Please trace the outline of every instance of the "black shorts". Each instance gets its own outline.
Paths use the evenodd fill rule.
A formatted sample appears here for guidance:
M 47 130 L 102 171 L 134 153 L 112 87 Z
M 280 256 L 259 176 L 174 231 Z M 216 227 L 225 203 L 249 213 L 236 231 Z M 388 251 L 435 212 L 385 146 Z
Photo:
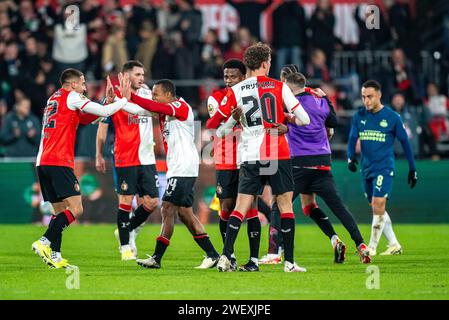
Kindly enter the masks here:
M 177 206 L 182 207 L 192 207 L 193 203 L 194 193 L 193 188 L 197 177 L 172 177 L 168 179 L 166 189 L 164 194 L 162 200 L 169 202 Z
M 216 170 L 216 194 L 219 199 L 236 198 L 238 193 L 239 170 Z
M 119 188 L 118 193 L 121 195 L 138 195 L 141 197 L 147 195 L 153 198 L 159 198 L 159 183 L 156 167 L 153 163 L 152 165 L 147 165 L 124 167 L 116 167 L 117 175 L 117 185 Z
M 332 194 L 336 193 L 336 186 L 331 171 L 325 170 L 310 169 L 306 168 L 301 168 L 293 167 L 293 174 L 295 186 L 294 192 L 295 196 L 299 194 L 312 194 L 314 193 L 320 195 L 324 193 Z
M 37 166 L 36 169 L 42 193 L 44 200 L 53 203 L 61 202 L 64 199 L 73 196 L 80 195 L 80 186 L 72 168 L 60 166 Z
M 284 193 L 293 191 L 294 187 L 291 164 L 290 159 L 284 159 L 282 160 L 272 160 L 266 163 L 261 163 L 258 161 L 254 163 L 250 163 L 246 162 L 241 165 L 239 176 L 239 183 L 238 192 L 243 194 L 256 195 L 262 194 L 265 185 L 271 185 L 273 195 L 279 195 Z

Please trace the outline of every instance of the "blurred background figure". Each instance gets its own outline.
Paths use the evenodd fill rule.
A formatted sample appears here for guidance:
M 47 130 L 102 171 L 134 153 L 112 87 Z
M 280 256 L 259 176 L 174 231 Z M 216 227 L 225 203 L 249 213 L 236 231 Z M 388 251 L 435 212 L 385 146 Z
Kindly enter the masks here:
M 30 100 L 24 98 L 15 103 L 14 110 L 7 113 L 3 121 L 0 136 L 0 143 L 5 146 L 5 157 L 32 157 L 36 156 L 40 139 L 41 128 L 39 119 L 34 115 L 30 113 L 31 108 L 31 104 Z

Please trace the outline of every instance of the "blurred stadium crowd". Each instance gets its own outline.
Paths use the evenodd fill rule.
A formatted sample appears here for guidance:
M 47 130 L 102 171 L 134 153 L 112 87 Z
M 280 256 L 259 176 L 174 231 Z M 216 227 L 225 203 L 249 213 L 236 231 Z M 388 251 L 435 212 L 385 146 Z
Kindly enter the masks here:
M 178 91 L 195 109 L 197 119 L 204 123 L 208 117 L 206 102 L 208 95 L 222 84 L 221 64 L 228 58 L 242 58 L 245 48 L 260 40 L 269 41 L 274 51 L 271 76 L 278 79 L 280 69 L 285 63 L 297 64 L 313 85 L 322 87 L 333 101 L 341 120 L 341 130 L 337 130 L 332 143 L 337 155 L 343 156 L 351 117 L 360 105 L 359 84 L 372 77 L 383 83 L 384 103 L 397 110 L 404 119 L 417 156 L 437 160 L 449 151 L 449 102 L 448 97 L 449 77 L 449 2 L 420 0 L 400 1 L 391 0 L 358 2 L 347 0 L 353 6 L 352 17 L 359 41 L 348 44 L 335 34 L 335 24 L 341 11 L 335 10 L 335 4 L 345 0 L 291 1 L 240 0 L 224 1 L 237 13 L 239 20 L 226 38 L 212 28 L 204 28 L 205 11 L 198 8 L 201 1 L 186 0 L 168 1 L 121 1 L 111 0 L 63 1 L 49 0 L 31 1 L 0 1 L 0 155 L 4 157 L 34 157 L 37 153 L 43 108 L 49 95 L 59 87 L 58 76 L 65 68 L 72 67 L 82 70 L 86 75 L 88 82 L 88 95 L 93 100 L 101 100 L 104 89 L 104 75 L 118 72 L 123 63 L 130 59 L 140 60 L 145 65 L 148 84 L 153 79 L 167 78 L 177 80 Z M 95 154 L 95 127 L 80 130 L 76 154 L 93 158 Z M 372 3 L 380 8 L 380 29 L 366 28 L 365 6 Z M 76 4 L 80 10 L 80 24 L 73 30 L 66 29 L 64 22 L 67 16 L 64 10 L 68 4 Z M 269 12 L 269 23 L 264 23 L 260 17 L 263 12 Z M 312 10 L 305 10 L 303 2 L 307 2 Z

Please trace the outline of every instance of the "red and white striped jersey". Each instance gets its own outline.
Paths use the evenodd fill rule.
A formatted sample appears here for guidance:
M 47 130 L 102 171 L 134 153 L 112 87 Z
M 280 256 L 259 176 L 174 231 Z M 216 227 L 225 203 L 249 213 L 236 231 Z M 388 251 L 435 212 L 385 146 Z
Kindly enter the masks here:
M 214 136 L 214 158 L 215 166 L 216 170 L 237 170 L 237 132 L 234 134 L 226 135 L 225 137 L 221 138 Z M 214 116 L 213 115 L 219 107 L 223 99 L 226 95 L 230 89 L 224 88 L 213 93 L 208 99 L 208 109 L 210 116 Z
M 191 107 L 184 99 L 181 98 L 169 104 L 173 111 L 173 116 L 160 114 L 160 125 L 167 157 L 167 178 L 174 177 L 197 177 L 199 169 L 199 155 L 194 141 L 195 133 L 193 112 Z
M 115 131 L 114 157 L 116 167 L 125 167 L 134 166 L 155 164 L 153 128 L 152 117 L 150 116 L 143 116 L 133 115 L 123 110 L 120 110 L 111 116 Z M 140 88 L 136 94 L 143 98 L 150 99 L 152 98 L 151 91 L 145 88 Z
M 240 106 L 244 112 L 241 121 L 242 128 L 241 143 L 239 147 L 242 162 L 264 160 L 289 159 L 290 155 L 288 143 L 284 135 L 278 135 L 277 130 L 270 130 L 275 123 L 284 123 L 284 104 L 289 112 L 293 112 L 299 105 L 298 101 L 285 83 L 276 80 L 265 76 L 258 76 L 249 78 L 233 86 L 222 101 L 218 111 L 224 117 L 229 117 L 233 108 Z
M 74 91 L 68 91 L 62 88 L 57 91 L 48 99 L 43 118 L 41 139 L 38 153 L 36 161 L 36 166 L 61 166 L 74 168 L 74 153 L 76 134 L 80 119 L 79 120 L 80 111 L 90 100 L 83 95 Z

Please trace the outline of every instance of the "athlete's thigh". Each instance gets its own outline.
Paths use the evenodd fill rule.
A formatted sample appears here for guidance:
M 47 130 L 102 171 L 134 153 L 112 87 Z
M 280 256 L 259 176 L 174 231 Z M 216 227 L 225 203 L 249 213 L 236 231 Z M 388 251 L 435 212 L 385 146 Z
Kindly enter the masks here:
M 239 194 L 254 195 L 261 195 L 263 191 L 265 184 L 265 177 L 260 175 L 260 163 L 248 163 L 246 162 L 241 165 L 239 172 L 238 192 Z
M 300 196 L 301 204 L 303 208 L 305 207 L 313 204 L 316 203 L 316 199 L 315 194 L 300 194 Z
M 374 185 L 374 179 L 372 178 L 362 177 L 362 186 L 365 196 L 370 204 L 371 204 L 373 195 L 374 188 L 373 183 Z
M 118 193 L 124 196 L 133 196 L 137 194 L 138 172 L 138 166 L 131 166 L 129 167 L 116 167 L 117 175 L 117 183 L 119 188 Z
M 162 199 L 164 201 L 169 202 L 179 207 L 190 207 L 193 205 L 194 195 L 194 190 L 193 190 L 196 179 L 196 177 L 170 177 L 167 182 L 166 189 Z
M 46 187 L 45 185 L 47 196 L 51 197 L 48 201 L 53 203 L 60 202 L 65 199 L 69 197 L 76 196 L 80 196 L 80 186 L 78 181 L 72 169 L 68 167 L 56 166 L 41 166 L 42 169 L 45 175 Z
M 57 196 L 56 192 L 51 181 L 51 178 L 47 175 L 47 171 L 45 166 L 37 166 L 36 169 L 37 174 L 40 187 L 42 195 L 44 199 L 44 201 L 48 201 L 52 203 L 58 203 L 61 201 Z M 56 208 L 55 211 L 56 213 Z
M 293 192 L 294 188 L 294 184 L 293 177 L 292 168 L 290 159 L 283 159 L 278 161 L 278 166 L 277 170 L 274 174 L 269 176 L 269 180 L 268 181 L 274 195 L 281 195 L 286 193 Z
M 393 182 L 394 177 L 388 174 L 379 173 L 374 176 L 373 183 L 373 197 L 379 198 L 383 198 L 387 199 L 390 195 L 392 190 Z
M 151 165 L 145 165 L 139 166 L 138 173 L 138 178 L 137 189 L 139 197 L 149 196 L 152 198 L 158 198 L 159 194 L 159 182 L 155 164 Z
M 236 199 L 238 192 L 239 174 L 239 170 L 216 170 L 216 194 L 219 199 L 230 199 L 228 198 Z

